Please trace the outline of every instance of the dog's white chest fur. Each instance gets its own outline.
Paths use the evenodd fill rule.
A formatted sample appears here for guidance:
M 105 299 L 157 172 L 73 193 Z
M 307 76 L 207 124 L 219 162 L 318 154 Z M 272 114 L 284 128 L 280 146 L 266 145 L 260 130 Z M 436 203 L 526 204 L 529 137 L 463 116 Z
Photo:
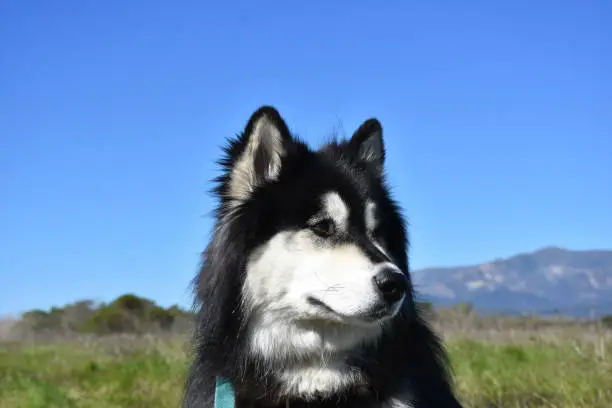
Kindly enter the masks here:
M 363 381 L 363 375 L 357 370 L 353 370 L 341 363 L 324 366 L 307 366 L 290 368 L 284 371 L 280 378 L 283 384 L 282 390 L 283 394 L 290 395 L 299 395 L 306 399 L 309 399 L 321 394 L 330 395 L 340 391 L 358 382 Z

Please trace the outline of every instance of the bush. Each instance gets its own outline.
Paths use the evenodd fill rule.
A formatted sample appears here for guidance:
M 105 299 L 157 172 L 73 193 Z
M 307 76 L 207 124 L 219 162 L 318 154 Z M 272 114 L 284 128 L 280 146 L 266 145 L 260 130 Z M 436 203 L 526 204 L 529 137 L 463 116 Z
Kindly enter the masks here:
M 171 328 L 174 318 L 173 314 L 165 309 L 157 306 L 153 301 L 131 294 L 121 296 L 111 303 L 101 307 L 88 319 L 83 323 L 79 329 L 82 332 L 91 332 L 99 334 L 120 333 L 140 333 L 157 329 L 167 330 Z
M 104 334 L 119 333 L 141 333 L 160 330 L 171 330 L 179 322 L 183 327 L 190 320 L 192 315 L 188 312 L 175 305 L 167 309 L 159 306 L 151 300 L 131 294 L 124 294 L 108 304 L 102 304 L 96 305 L 92 300 L 83 300 L 61 307 L 52 307 L 49 311 L 39 310 L 33 310 L 23 314 L 19 324 L 29 332 L 39 333 L 44 332 L 74 332 Z

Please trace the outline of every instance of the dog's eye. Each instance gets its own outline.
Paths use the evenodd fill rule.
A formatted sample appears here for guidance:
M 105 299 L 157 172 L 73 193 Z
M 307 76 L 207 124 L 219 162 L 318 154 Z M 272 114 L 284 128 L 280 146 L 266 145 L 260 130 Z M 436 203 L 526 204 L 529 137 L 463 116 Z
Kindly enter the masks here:
M 319 221 L 314 224 L 310 226 L 310 229 L 317 235 L 321 237 L 328 237 L 334 234 L 335 230 L 334 225 L 332 221 L 328 219 L 323 220 Z

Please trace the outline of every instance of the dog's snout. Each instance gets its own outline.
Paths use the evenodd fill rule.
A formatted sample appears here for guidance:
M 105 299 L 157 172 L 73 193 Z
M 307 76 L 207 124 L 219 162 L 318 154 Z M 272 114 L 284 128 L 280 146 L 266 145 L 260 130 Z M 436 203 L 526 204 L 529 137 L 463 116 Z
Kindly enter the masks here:
M 374 283 L 386 302 L 391 303 L 399 301 L 406 292 L 408 288 L 408 281 L 404 274 L 391 267 L 384 267 L 373 277 Z

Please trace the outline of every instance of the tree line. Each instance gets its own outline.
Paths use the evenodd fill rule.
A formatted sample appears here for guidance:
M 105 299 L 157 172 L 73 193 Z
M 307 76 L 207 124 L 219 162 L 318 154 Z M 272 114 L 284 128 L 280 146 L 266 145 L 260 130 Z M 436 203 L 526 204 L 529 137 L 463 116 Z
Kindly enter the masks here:
M 35 309 L 24 313 L 16 324 L 18 329 L 36 334 L 45 332 L 60 333 L 84 333 L 101 334 L 124 333 L 146 333 L 158 331 L 175 331 L 184 330 L 191 326 L 192 313 L 176 305 L 166 308 L 159 306 L 152 300 L 132 294 L 125 294 L 108 303 L 97 303 L 92 300 L 80 300 L 61 307 L 53 307 L 48 310 Z

